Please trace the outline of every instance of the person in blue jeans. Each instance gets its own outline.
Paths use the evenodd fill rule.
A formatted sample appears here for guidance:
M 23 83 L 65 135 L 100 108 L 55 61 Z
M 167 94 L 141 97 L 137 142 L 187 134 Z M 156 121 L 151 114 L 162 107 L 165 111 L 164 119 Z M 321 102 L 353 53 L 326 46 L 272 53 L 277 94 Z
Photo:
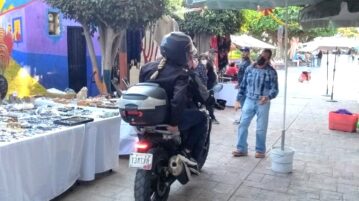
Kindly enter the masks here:
M 248 133 L 248 128 L 254 116 L 257 115 L 256 138 L 256 145 L 255 149 L 256 151 L 255 158 L 264 158 L 266 150 L 266 137 L 268 124 L 270 105 L 270 101 L 278 95 L 278 79 L 276 70 L 271 66 L 270 61 L 273 52 L 269 49 L 264 49 L 260 56 L 255 63 L 247 68 L 237 96 L 237 100 L 235 104 L 235 109 L 237 110 L 241 107 L 240 102 L 242 97 L 246 97 L 242 110 L 241 122 L 240 122 L 238 130 L 238 138 L 237 149 L 231 153 L 234 157 L 248 156 L 248 145 L 247 141 Z

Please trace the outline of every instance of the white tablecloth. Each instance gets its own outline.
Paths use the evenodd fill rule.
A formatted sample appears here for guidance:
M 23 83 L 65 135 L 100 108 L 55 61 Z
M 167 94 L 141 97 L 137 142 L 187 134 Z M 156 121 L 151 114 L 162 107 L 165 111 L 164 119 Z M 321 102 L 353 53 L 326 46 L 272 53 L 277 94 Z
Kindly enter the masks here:
M 223 88 L 219 93 L 215 93 L 215 98 L 218 99 L 222 99 L 227 101 L 226 106 L 230 106 L 233 107 L 236 100 L 237 95 L 239 90 L 234 87 L 238 84 L 236 83 L 223 83 Z
M 104 172 L 118 166 L 118 153 L 120 130 L 120 117 L 114 117 L 105 119 L 97 119 L 93 122 L 78 126 L 65 128 L 61 130 L 48 132 L 45 134 L 6 144 L 0 144 L 0 201 L 47 201 L 61 194 L 74 184 L 76 180 L 93 180 L 96 173 Z
M 118 154 L 121 155 L 128 155 L 134 152 L 135 150 L 135 143 L 138 141 L 137 132 L 135 128 L 124 121 L 121 121 L 121 126 L 120 130 L 121 136 L 120 134 L 119 150 Z
M 85 132 L 84 155 L 82 160 L 81 175 L 79 179 L 85 181 L 93 180 L 95 178 L 95 174 L 107 171 L 114 168 L 118 166 L 118 151 L 120 135 L 120 127 L 121 117 L 113 117 L 108 119 L 96 120 L 85 125 Z
M 21 140 L 11 144 L 0 145 L 0 201 L 47 201 L 57 196 L 65 191 L 74 184 L 74 182 L 80 177 L 81 162 L 83 155 L 83 151 L 85 135 L 85 125 L 64 129 L 60 131 L 49 132 L 43 135 L 24 140 Z

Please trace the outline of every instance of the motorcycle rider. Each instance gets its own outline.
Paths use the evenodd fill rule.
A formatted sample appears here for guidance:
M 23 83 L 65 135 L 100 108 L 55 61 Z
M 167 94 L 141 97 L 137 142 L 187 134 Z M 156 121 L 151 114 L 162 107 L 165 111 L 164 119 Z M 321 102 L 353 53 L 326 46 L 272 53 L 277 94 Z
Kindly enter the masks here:
M 153 82 L 158 84 L 166 91 L 168 100 L 170 104 L 169 121 L 164 123 L 170 124 L 167 129 L 172 132 L 180 131 L 182 138 L 187 140 L 182 143 L 182 154 L 189 159 L 195 162 L 198 160 L 204 145 L 207 128 L 207 116 L 198 109 L 198 101 L 203 103 L 208 100 L 209 94 L 206 88 L 192 70 L 188 70 L 193 66 L 193 56 L 197 51 L 193 44 L 192 39 L 187 35 L 181 32 L 172 32 L 164 37 L 160 46 L 161 55 L 164 57 L 159 61 L 147 63 L 141 68 L 139 82 Z

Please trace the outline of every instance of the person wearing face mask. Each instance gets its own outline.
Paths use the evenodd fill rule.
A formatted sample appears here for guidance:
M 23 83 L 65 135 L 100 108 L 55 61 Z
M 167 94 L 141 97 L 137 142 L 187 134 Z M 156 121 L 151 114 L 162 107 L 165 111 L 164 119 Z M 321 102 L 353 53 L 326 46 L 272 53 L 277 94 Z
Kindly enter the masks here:
M 204 55 L 200 55 L 199 60 L 198 58 L 197 66 L 195 63 L 194 67 L 194 71 L 200 79 L 203 84 L 203 85 L 207 86 L 208 79 L 206 67 L 207 61 L 203 56 Z
M 204 53 L 205 54 L 201 54 L 199 58 L 200 63 L 205 67 L 206 71 L 207 84 L 206 85 L 208 90 L 212 89 L 217 83 L 217 75 L 215 71 L 213 63 L 208 54 Z M 214 105 L 209 105 L 207 108 L 213 124 L 219 124 L 219 122 L 216 118 L 214 114 Z M 212 90 L 210 93 L 213 93 Z M 214 94 L 210 94 L 212 95 Z
M 260 56 L 255 63 L 247 68 L 240 86 L 235 105 L 235 110 L 238 110 L 241 106 L 240 101 L 243 96 L 247 97 L 242 108 L 242 112 L 241 121 L 238 128 L 238 138 L 237 149 L 231 153 L 234 157 L 248 156 L 248 146 L 247 142 L 248 132 L 248 128 L 254 116 L 257 115 L 255 158 L 264 158 L 266 151 L 266 136 L 268 124 L 270 105 L 270 101 L 278 95 L 278 82 L 277 73 L 270 63 L 272 52 L 270 49 L 264 49 Z

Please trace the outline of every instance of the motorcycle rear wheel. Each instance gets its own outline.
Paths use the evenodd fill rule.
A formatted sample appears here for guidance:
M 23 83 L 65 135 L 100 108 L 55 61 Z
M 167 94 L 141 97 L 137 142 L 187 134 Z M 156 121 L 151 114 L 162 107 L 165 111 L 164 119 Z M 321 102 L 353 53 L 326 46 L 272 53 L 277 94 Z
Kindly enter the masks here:
M 134 191 L 135 197 L 135 201 L 167 201 L 169 195 L 170 189 L 170 185 L 166 184 L 166 178 L 161 177 L 162 168 L 168 166 L 168 158 L 163 149 L 156 149 L 158 148 L 148 151 L 153 154 L 153 169 L 149 171 L 140 169 L 137 170 L 135 180 L 135 186 Z
M 209 118 L 208 124 L 207 137 L 205 140 L 205 142 L 201 153 L 199 158 L 198 159 L 198 166 L 199 170 L 201 170 L 205 163 L 207 158 L 210 146 L 210 137 L 212 126 L 212 122 Z

